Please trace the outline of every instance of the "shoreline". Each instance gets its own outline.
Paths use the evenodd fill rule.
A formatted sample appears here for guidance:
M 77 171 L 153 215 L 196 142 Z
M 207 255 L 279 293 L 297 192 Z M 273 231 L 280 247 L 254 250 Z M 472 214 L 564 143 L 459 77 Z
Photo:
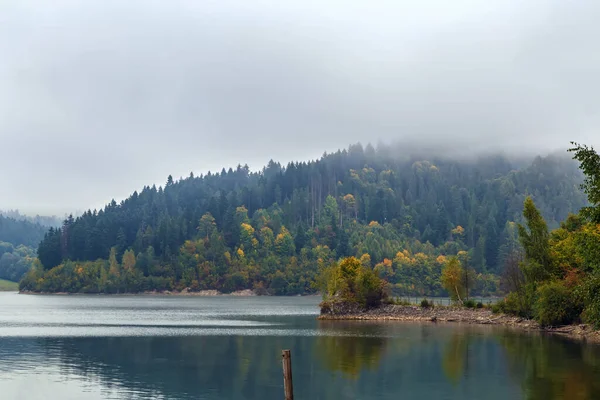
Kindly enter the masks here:
M 118 293 L 82 293 L 60 292 L 45 292 L 23 291 L 18 291 L 18 294 L 33 295 L 46 295 L 69 296 L 89 295 L 108 296 L 142 296 L 146 295 L 155 296 L 179 296 L 202 297 L 232 296 L 241 297 L 246 297 L 257 296 L 257 294 L 251 290 L 243 290 L 230 293 L 224 293 L 214 290 L 206 290 L 194 292 L 188 291 L 147 291 L 135 293 L 128 292 Z
M 118 293 L 82 293 L 60 292 L 45 292 L 23 291 L 10 291 L 26 295 L 46 295 L 69 296 L 79 296 L 83 295 L 90 296 L 174 296 L 197 297 L 217 297 L 221 296 L 228 297 L 301 297 L 320 296 L 317 294 L 304 294 L 298 295 L 280 296 L 264 294 L 258 294 L 250 289 L 246 289 L 228 293 L 223 293 L 216 290 L 186 291 L 147 291 L 135 293 L 128 292 Z
M 502 326 L 519 329 L 524 331 L 546 333 L 557 335 L 585 342 L 600 343 L 600 331 L 593 329 L 590 325 L 584 324 L 549 327 L 542 327 L 536 321 L 504 314 L 494 314 L 491 310 L 486 308 L 476 309 L 448 306 L 426 308 L 415 305 L 385 305 L 378 308 L 365 311 L 331 312 L 320 314 L 317 319 L 323 321 L 397 321 L 423 323 L 458 323 L 476 325 L 489 325 Z

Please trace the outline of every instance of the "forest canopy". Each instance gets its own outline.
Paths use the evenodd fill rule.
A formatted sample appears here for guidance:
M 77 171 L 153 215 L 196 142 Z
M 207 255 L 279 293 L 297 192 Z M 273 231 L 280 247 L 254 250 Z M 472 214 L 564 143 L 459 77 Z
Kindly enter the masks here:
M 521 213 L 525 198 L 532 196 L 551 228 L 589 203 L 578 186 L 584 180 L 575 163 L 567 157 L 553 155 L 516 163 L 501 155 L 461 161 L 442 157 L 398 156 L 393 148 L 357 145 L 310 162 L 295 162 L 284 166 L 272 161 L 259 172 L 251 172 L 248 166 L 174 180 L 170 175 L 163 187 L 149 186 L 118 203 L 114 200 L 102 210 L 90 210 L 76 218 L 68 217 L 61 227 L 48 230 L 38 249 L 39 265 L 21 283 L 22 290 L 82 292 L 133 292 L 157 290 L 191 290 L 214 289 L 226 292 L 249 288 L 258 292 L 283 295 L 314 292 L 317 272 L 345 257 L 354 257 L 388 283 L 395 294 L 441 295 L 446 293 L 439 280 L 448 257 L 459 257 L 464 265 L 475 273 L 471 294 L 490 294 L 499 291 L 499 276 L 507 259 L 519 245 L 517 224 L 523 220 Z

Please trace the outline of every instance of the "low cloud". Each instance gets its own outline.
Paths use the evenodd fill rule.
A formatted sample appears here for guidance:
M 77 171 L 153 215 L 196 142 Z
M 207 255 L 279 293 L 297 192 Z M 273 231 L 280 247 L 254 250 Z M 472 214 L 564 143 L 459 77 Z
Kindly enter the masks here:
M 0 15 L 0 127 L 2 190 L 0 208 L 18 208 L 28 212 L 57 213 L 100 206 L 114 197 L 120 199 L 146 184 L 163 183 L 167 175 L 181 176 L 246 163 L 257 170 L 271 158 L 282 161 L 310 159 L 355 142 L 400 142 L 429 146 L 433 143 L 457 151 L 473 152 L 500 149 L 508 152 L 565 150 L 570 140 L 599 145 L 600 54 L 596 48 L 600 32 L 600 3 L 596 1 L 490 1 L 460 0 L 451 4 L 440 0 L 394 2 L 302 1 L 215 1 L 54 1 L 15 0 L 3 5 Z

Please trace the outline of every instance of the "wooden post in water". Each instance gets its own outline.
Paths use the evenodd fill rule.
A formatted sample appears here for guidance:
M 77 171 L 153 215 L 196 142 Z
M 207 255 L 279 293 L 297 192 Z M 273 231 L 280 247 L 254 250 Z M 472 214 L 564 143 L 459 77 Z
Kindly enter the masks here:
M 285 400 L 293 400 L 293 390 L 292 375 L 291 354 L 290 350 L 282 350 L 282 362 L 283 368 L 284 386 Z

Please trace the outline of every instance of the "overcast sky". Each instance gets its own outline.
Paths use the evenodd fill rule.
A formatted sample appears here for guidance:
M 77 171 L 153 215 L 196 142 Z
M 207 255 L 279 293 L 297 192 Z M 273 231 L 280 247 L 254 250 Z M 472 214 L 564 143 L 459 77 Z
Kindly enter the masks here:
M 403 140 L 464 146 L 465 152 L 492 147 L 508 149 L 538 148 L 542 151 L 567 148 L 570 140 L 600 145 L 600 0 L 408 0 L 404 1 L 294 0 L 186 0 L 86 0 L 5 0 L 0 3 L 0 209 L 17 208 L 26 213 L 61 213 L 101 206 L 115 197 L 119 201 L 146 184 L 164 183 L 169 173 L 176 177 L 247 163 L 258 170 L 271 158 L 281 161 L 312 159 L 350 143 Z

